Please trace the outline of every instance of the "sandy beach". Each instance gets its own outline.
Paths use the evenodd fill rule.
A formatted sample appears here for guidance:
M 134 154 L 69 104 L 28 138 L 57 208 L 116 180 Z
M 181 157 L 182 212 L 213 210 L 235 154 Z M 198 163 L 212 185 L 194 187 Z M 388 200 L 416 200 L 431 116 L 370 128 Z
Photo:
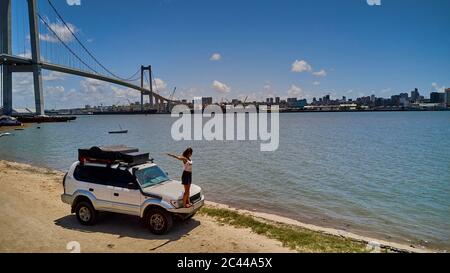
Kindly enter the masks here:
M 81 226 L 70 212 L 70 207 L 60 201 L 62 186 L 63 173 L 47 169 L 34 167 L 29 165 L 4 161 L 0 161 L 0 184 L 2 188 L 0 192 L 0 212 L 1 216 L 0 225 L 0 252 L 35 252 L 68 253 L 67 244 L 74 241 L 79 242 L 82 252 L 179 252 L 183 253 L 196 252 L 244 253 L 248 252 L 269 253 L 279 253 L 296 252 L 301 250 L 284 247 L 280 241 L 253 232 L 248 228 L 239 228 L 223 223 L 212 217 L 201 214 L 186 222 L 177 222 L 169 234 L 162 236 L 153 235 L 134 217 L 111 214 L 102 214 L 100 223 L 92 227 Z M 428 250 L 415 248 L 410 246 L 376 240 L 341 231 L 314 226 L 274 215 L 234 209 L 224 205 L 208 202 L 206 207 L 230 210 L 259 219 L 264 222 L 277 223 L 307 229 L 318 233 L 322 233 L 345 238 L 365 243 L 375 241 L 383 247 L 395 252 L 428 252 Z

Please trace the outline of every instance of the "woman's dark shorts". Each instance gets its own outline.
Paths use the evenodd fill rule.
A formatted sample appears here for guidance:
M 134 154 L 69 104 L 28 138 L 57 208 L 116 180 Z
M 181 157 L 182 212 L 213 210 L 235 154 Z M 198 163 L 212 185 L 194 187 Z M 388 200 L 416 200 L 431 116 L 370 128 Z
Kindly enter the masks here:
M 191 185 L 192 183 L 192 172 L 190 172 L 184 171 L 182 177 L 182 184 L 185 185 Z

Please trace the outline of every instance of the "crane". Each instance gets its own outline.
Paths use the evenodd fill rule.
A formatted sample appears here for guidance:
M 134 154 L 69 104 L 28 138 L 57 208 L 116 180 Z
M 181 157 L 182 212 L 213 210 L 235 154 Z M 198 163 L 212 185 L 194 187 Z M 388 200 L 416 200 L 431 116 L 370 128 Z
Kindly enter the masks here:
M 172 93 L 169 98 L 169 100 L 173 100 L 173 98 L 175 94 L 177 87 L 175 87 Z

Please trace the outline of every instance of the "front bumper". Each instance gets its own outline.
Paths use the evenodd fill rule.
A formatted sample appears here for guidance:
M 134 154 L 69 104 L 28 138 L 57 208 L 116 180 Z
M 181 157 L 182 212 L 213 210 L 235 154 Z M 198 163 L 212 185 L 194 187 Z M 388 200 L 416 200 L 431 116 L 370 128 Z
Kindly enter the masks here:
M 168 211 L 175 214 L 190 215 L 194 214 L 204 206 L 205 200 L 204 196 L 202 196 L 201 200 L 194 204 L 193 205 L 192 207 L 188 208 L 180 208 L 168 209 Z

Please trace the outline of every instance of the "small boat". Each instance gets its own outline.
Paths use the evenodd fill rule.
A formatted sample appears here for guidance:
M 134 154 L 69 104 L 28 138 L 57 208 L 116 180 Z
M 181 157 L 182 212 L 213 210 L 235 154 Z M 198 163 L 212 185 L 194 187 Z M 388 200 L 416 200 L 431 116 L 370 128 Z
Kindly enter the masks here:
M 13 127 L 18 126 L 22 126 L 22 123 L 15 118 L 7 116 L 0 116 L 0 127 L 3 126 L 9 126 Z
M 128 132 L 128 130 L 123 130 L 119 131 L 110 131 L 109 134 L 127 134 Z
M 109 134 L 127 134 L 128 132 L 128 130 L 123 130 L 121 126 L 119 124 L 120 130 L 116 131 L 110 131 Z
M 0 137 L 9 136 L 13 135 L 10 133 L 2 133 L 1 135 L 0 133 Z

